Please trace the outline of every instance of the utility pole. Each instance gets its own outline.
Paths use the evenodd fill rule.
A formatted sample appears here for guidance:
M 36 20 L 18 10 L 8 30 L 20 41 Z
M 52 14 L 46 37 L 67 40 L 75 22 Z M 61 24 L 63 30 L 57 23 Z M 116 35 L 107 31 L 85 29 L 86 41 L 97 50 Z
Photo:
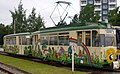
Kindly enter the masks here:
M 16 32 L 16 18 L 12 20 L 14 20 L 14 35 Z
M 81 0 L 79 0 L 79 12 L 81 12 Z

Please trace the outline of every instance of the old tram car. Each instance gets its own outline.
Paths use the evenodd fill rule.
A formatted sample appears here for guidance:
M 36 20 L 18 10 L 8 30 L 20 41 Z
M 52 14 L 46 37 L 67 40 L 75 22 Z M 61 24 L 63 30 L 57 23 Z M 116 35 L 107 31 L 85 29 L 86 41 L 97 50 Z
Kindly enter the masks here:
M 59 62 L 66 63 L 71 63 L 71 52 L 72 54 L 71 43 L 69 42 L 69 38 L 72 37 L 77 39 L 77 44 L 75 44 L 75 54 L 74 52 L 75 58 L 75 64 L 78 65 L 92 66 L 100 68 L 103 68 L 107 66 L 110 68 L 115 69 L 119 69 L 119 62 L 117 61 L 117 57 L 116 36 L 116 31 L 117 30 L 108 28 L 104 25 L 106 24 L 95 24 L 89 25 L 91 24 L 85 25 L 80 25 L 74 24 L 76 25 L 69 25 L 58 27 L 53 27 L 44 29 L 40 29 L 40 31 L 37 31 L 33 33 L 33 42 L 34 48 L 32 49 L 36 52 L 33 53 L 36 54 L 35 56 L 48 60 L 61 61 Z
M 116 29 L 111 28 L 107 28 L 105 24 L 100 23 L 98 24 L 76 24 L 64 25 L 56 27 L 47 28 L 43 29 L 40 29 L 40 31 L 33 32 L 32 34 L 30 33 L 24 33 L 12 34 L 4 36 L 4 51 L 10 53 L 25 55 L 30 56 L 28 55 L 35 57 L 40 58 L 44 60 L 49 60 L 64 63 L 62 64 L 67 64 L 71 63 L 72 57 L 71 59 L 72 53 L 71 42 L 69 42 L 69 38 L 73 37 L 73 38 L 77 39 L 77 44 L 75 44 L 75 54 L 74 52 L 75 58 L 75 65 L 90 66 L 96 67 L 99 68 L 103 68 L 108 67 L 112 69 L 119 69 L 119 64 L 117 56 L 116 36 Z
M 9 53 L 20 54 L 24 55 L 25 53 L 30 52 L 26 50 L 29 50 L 27 49 L 32 50 L 32 38 L 31 40 L 32 34 L 28 32 L 27 33 L 23 33 L 11 34 L 4 36 L 4 51 Z

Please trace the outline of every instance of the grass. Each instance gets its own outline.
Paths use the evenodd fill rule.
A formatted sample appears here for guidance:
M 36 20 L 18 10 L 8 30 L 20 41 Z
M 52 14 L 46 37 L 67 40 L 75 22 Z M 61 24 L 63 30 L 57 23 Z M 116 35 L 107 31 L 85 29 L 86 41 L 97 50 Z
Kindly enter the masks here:
M 57 67 L 44 64 L 33 62 L 25 60 L 20 59 L 7 56 L 1 55 L 0 56 L 0 62 L 10 65 L 25 71 L 29 72 L 33 74 L 72 74 L 71 70 L 63 68 L 61 68 Z M 88 74 L 85 72 L 75 71 L 75 73 L 73 74 Z

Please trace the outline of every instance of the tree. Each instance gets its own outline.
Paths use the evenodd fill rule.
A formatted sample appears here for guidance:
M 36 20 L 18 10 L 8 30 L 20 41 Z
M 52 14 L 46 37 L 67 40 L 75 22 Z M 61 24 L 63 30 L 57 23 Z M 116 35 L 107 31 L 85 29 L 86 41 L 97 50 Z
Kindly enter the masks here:
M 71 23 L 78 23 L 79 22 L 78 15 L 76 13 L 73 18 Z
M 115 26 L 120 25 L 120 20 L 119 22 L 120 18 L 120 13 L 118 12 L 119 8 L 120 7 L 118 7 L 114 9 L 110 11 L 109 10 L 108 17 L 108 22 Z
M 117 25 L 120 26 L 120 10 L 117 16 Z
M 6 32 L 5 25 L 1 23 L 0 26 L 0 45 L 3 45 L 3 39 L 4 35 L 8 34 Z
M 6 32 L 5 25 L 1 23 L 0 26 L 0 35 L 2 35 L 6 34 Z
M 45 25 L 44 20 L 43 22 L 43 17 L 42 19 L 40 14 L 38 14 L 38 16 L 36 20 L 36 26 L 35 31 L 40 29 L 41 27 L 46 28 Z
M 18 6 L 18 11 L 16 8 L 15 11 L 10 11 L 10 12 L 12 16 L 13 21 L 12 24 L 12 29 L 14 29 L 14 24 L 16 25 L 15 28 L 16 27 L 15 31 L 16 29 L 16 33 L 22 32 L 26 32 L 26 12 L 23 8 L 23 5 L 21 1 L 20 2 Z
M 28 27 L 27 25 L 27 31 L 32 31 L 32 33 L 34 28 L 36 17 L 36 15 L 35 10 L 37 9 L 33 8 L 31 13 L 28 17 L 27 22 Z
M 11 32 L 13 32 L 14 28 L 14 25 L 15 23 L 15 27 L 16 33 L 27 32 L 33 32 L 39 30 L 39 28 L 43 27 L 44 28 L 45 28 L 43 19 L 41 17 L 39 13 L 37 17 L 36 14 L 35 10 L 37 9 L 33 8 L 31 13 L 28 17 L 27 19 L 26 16 L 26 10 L 24 10 L 22 2 L 20 0 L 19 6 L 18 4 L 18 9 L 13 10 L 15 11 L 10 11 L 10 12 L 12 16 L 12 20 L 13 18 L 12 25 L 11 23 L 12 28 Z M 10 26 L 6 26 L 9 28 L 10 30 Z
M 27 26 L 27 31 L 32 32 L 39 30 L 39 28 L 43 27 L 44 28 L 45 28 L 43 19 L 42 19 L 40 14 L 39 13 L 37 17 L 36 14 L 35 10 L 37 9 L 33 8 L 31 13 L 28 17 L 27 22 L 28 28 Z
M 13 32 L 12 25 L 8 25 L 5 27 L 6 33 L 7 34 L 12 34 Z
M 83 11 L 81 11 L 79 17 L 79 21 L 84 23 L 87 22 L 95 22 L 93 23 L 99 22 L 97 21 L 101 18 L 100 17 L 98 13 L 94 13 L 95 6 L 93 5 L 87 4 L 85 8 L 81 10 Z

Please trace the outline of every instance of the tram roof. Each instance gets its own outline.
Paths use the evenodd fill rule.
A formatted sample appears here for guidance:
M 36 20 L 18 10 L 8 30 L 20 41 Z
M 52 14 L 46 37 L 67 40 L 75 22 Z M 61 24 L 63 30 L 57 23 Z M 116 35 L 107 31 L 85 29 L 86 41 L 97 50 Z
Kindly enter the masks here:
M 19 33 L 13 34 L 5 35 L 5 37 L 14 36 L 21 36 L 32 35 L 30 32 L 25 32 L 27 33 Z
M 105 24 L 106 23 L 102 23 L 94 24 L 96 23 L 92 24 L 73 24 L 61 26 L 56 27 L 52 27 L 43 29 L 40 29 L 40 30 L 33 33 L 33 34 L 42 33 L 56 32 L 65 31 L 79 30 L 93 29 L 106 29 L 107 28 Z

